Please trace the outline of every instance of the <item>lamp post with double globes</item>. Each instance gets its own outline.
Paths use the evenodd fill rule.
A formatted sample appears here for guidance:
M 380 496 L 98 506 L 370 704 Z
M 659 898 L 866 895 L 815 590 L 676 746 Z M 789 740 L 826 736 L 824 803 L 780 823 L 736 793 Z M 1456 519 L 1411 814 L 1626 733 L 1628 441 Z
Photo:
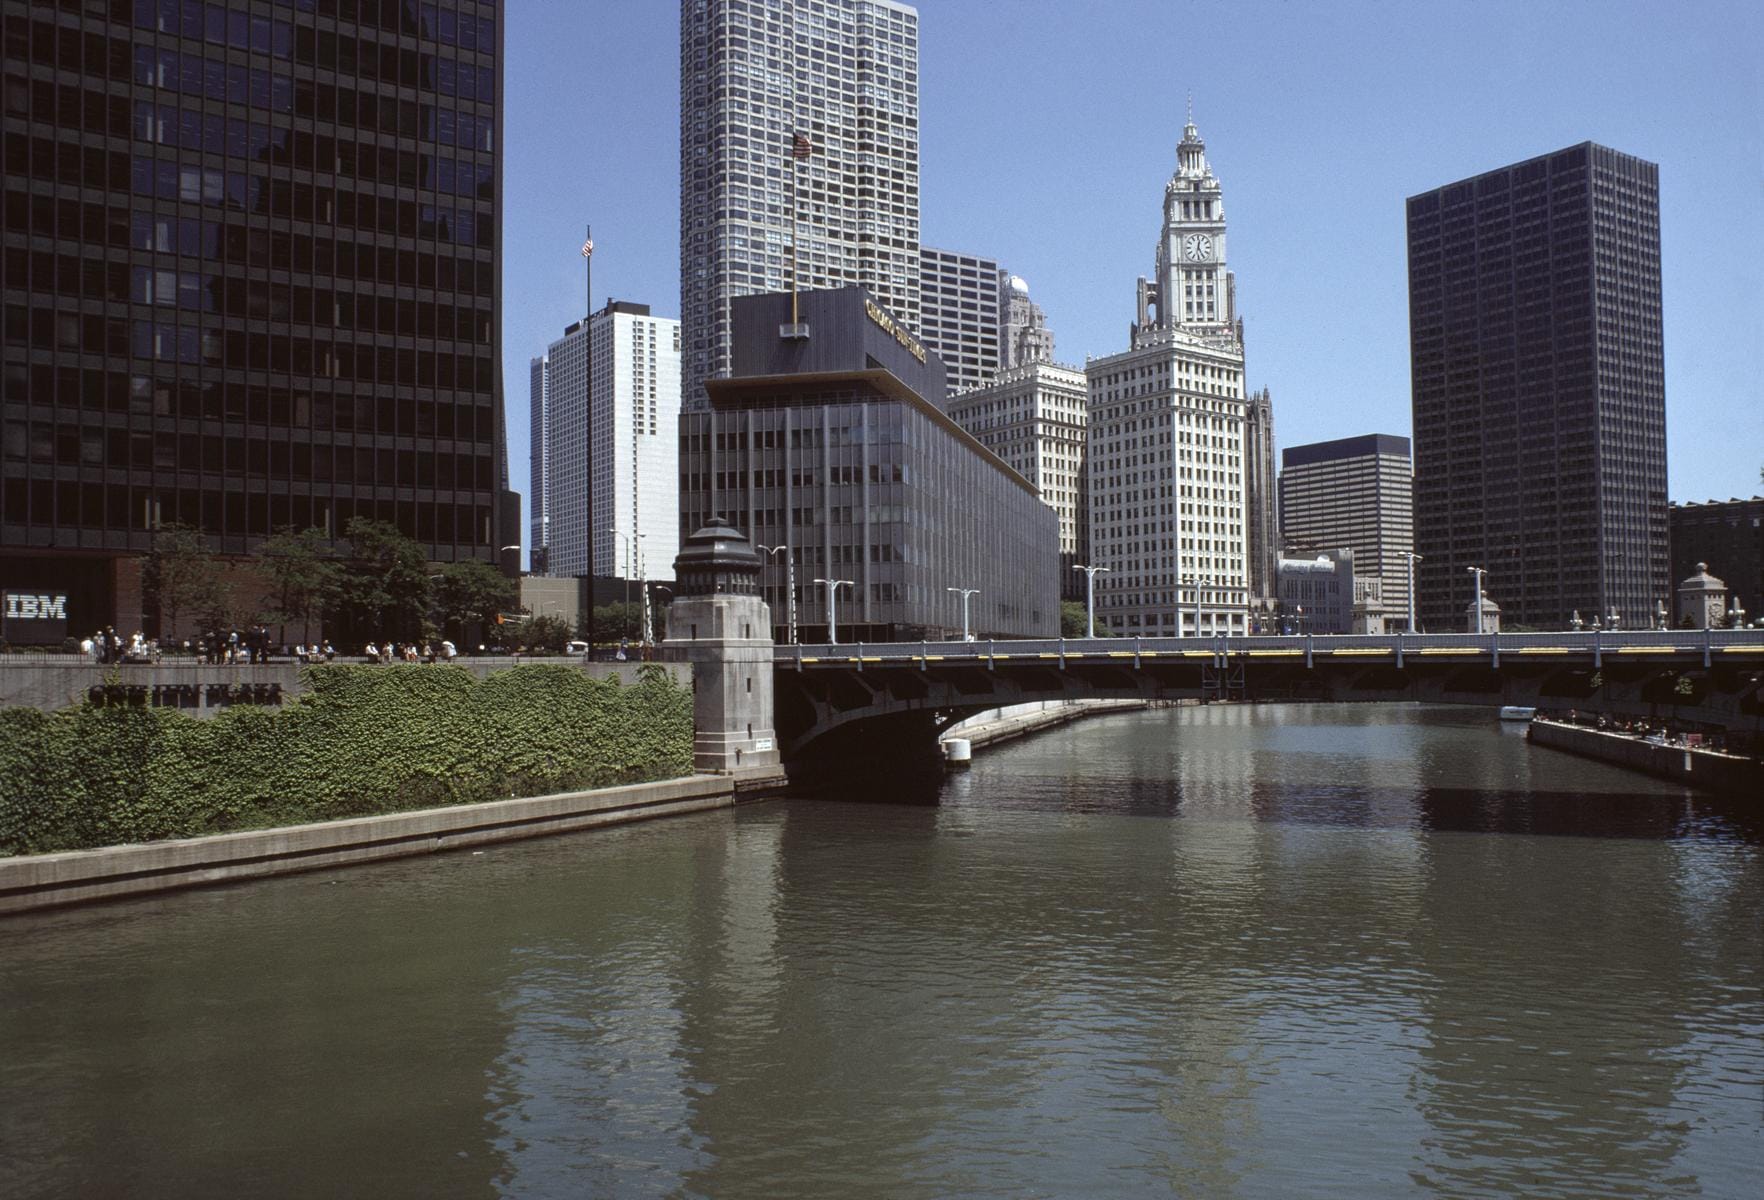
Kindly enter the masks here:
M 827 592 L 828 614 L 828 645 L 837 644 L 836 610 L 837 604 L 837 591 L 840 586 L 856 586 L 854 581 L 846 580 L 817 578 L 812 582 L 826 586 Z
M 973 588 L 946 587 L 946 592 L 959 594 L 962 599 L 962 638 L 963 644 L 972 641 L 969 624 L 969 602 L 971 597 L 979 593 L 981 589 Z
M 788 642 L 793 645 L 797 639 L 796 600 L 794 582 L 794 558 L 788 545 L 767 546 L 763 545 L 756 545 L 756 549 L 770 556 L 783 553 L 787 569 L 787 609 L 788 615 L 787 624 Z
M 1405 552 L 1408 566 L 1408 581 L 1407 594 L 1408 598 L 1407 633 L 1412 635 L 1417 633 L 1416 614 L 1415 563 L 1423 560 L 1424 556 L 1413 552 Z
M 1484 633 L 1483 610 L 1483 579 L 1486 573 L 1482 567 L 1470 566 L 1465 569 L 1475 576 L 1474 610 L 1476 625 L 1476 634 Z
M 1075 564 L 1073 569 L 1085 573 L 1087 581 L 1086 611 L 1087 615 L 1086 637 L 1094 640 L 1094 576 L 1098 573 L 1108 573 L 1110 568 L 1103 566 L 1096 566 L 1080 564 Z

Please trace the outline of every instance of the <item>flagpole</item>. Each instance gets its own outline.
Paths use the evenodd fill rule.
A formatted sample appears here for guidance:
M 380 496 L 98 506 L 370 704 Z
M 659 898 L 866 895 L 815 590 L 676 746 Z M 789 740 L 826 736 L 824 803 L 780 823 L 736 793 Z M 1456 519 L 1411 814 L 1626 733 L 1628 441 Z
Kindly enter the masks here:
M 584 505 L 587 593 L 589 660 L 594 658 L 594 577 L 595 531 L 597 527 L 593 512 L 593 486 L 592 437 L 590 433 L 586 448 L 588 459 L 584 482 Z M 591 222 L 585 225 L 585 239 L 581 249 L 585 264 L 585 313 L 582 323 L 584 342 L 584 413 L 590 432 L 592 428 L 593 348 L 591 323 L 592 305 L 592 251 Z
M 790 192 L 791 237 L 790 250 L 790 276 L 792 307 L 791 322 L 793 326 L 799 324 L 797 285 L 797 242 L 799 231 L 799 225 L 797 209 L 797 165 L 800 160 L 793 140 L 791 153 Z

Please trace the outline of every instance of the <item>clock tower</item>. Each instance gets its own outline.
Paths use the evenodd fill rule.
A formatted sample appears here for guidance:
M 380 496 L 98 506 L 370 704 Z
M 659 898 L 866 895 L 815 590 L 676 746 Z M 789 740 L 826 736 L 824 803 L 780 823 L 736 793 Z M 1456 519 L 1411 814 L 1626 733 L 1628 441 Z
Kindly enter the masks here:
M 1177 150 L 1177 167 L 1165 189 L 1162 229 L 1155 255 L 1155 280 L 1140 280 L 1139 330 L 1178 328 L 1202 335 L 1236 335 L 1234 280 L 1226 265 L 1226 229 L 1221 188 L 1206 159 L 1205 146 L 1190 115 Z

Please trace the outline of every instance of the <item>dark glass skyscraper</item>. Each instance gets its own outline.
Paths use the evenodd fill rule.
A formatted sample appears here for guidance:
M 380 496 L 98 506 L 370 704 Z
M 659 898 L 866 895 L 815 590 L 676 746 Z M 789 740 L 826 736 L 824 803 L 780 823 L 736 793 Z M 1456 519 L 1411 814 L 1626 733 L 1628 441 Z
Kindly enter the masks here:
M 1430 629 L 1462 628 L 1476 587 L 1466 567 L 1486 568 L 1486 593 L 1503 606 L 1503 626 L 1564 627 L 1576 610 L 1587 620 L 1617 612 L 1623 628 L 1642 628 L 1669 590 L 1658 167 L 1632 156 L 1588 142 L 1411 197 L 1407 203 L 1415 472 L 1415 531 L 1420 617 Z
M 440 559 L 492 558 L 520 532 L 508 509 L 499 358 L 501 4 L 496 0 L 0 0 L 4 23 L 4 346 L 0 571 L 8 584 L 66 590 L 72 629 L 140 620 L 137 560 L 158 525 L 177 521 L 204 530 L 216 551 L 239 556 L 282 527 L 318 527 L 340 537 L 353 516 L 390 521 Z

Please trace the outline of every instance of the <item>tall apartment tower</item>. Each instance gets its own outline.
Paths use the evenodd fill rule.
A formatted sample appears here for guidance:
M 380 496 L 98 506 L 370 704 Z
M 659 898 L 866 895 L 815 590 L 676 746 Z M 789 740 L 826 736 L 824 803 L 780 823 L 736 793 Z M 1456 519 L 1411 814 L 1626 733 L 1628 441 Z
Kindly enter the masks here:
M 1430 628 L 1460 627 L 1473 589 L 1466 568 L 1484 568 L 1486 593 L 1501 605 L 1503 624 L 1563 629 L 1573 614 L 1617 614 L 1623 628 L 1642 628 L 1669 593 L 1665 426 L 1658 181 L 1657 165 L 1596 144 L 1584 143 L 1408 198 L 1407 206 L 1415 473 L 1415 517 L 1421 617 Z
M 861 284 L 911 329 L 920 324 L 918 17 L 915 8 L 889 0 L 681 0 L 681 319 L 684 338 L 683 397 L 688 410 L 707 407 L 703 382 L 730 374 L 732 297 L 789 290 L 793 272 L 799 292 Z
M 1039 490 L 1042 501 L 1058 512 L 1062 598 L 1078 599 L 1084 596 L 1083 579 L 1072 570 L 1076 564 L 1088 562 L 1088 491 L 1085 465 L 1087 397 L 1085 374 L 1079 369 L 1037 360 L 1001 371 L 990 384 L 951 398 L 947 411 L 950 418 Z
M 0 0 L 4 24 L 3 372 L 0 376 L 0 578 L 43 591 L 66 591 L 69 627 L 155 628 L 142 609 L 138 562 L 159 526 L 177 522 L 202 530 L 217 554 L 248 555 L 277 529 L 317 527 L 339 538 L 355 516 L 393 523 L 436 560 L 495 559 L 520 538 L 518 498 L 510 511 L 500 382 L 501 4 L 428 0 L 423 4 L 159 3 L 95 0 L 79 4 Z
M 1130 327 L 1131 349 L 1087 362 L 1091 564 L 1109 569 L 1096 577 L 1096 616 L 1112 633 L 1174 636 L 1245 631 L 1250 579 L 1245 507 L 1246 404 L 1241 324 L 1236 317 L 1233 280 L 1226 266 L 1226 225 L 1221 188 L 1206 159 L 1204 143 L 1191 119 L 1178 146 L 1178 167 L 1166 186 L 1153 280 L 1138 280 L 1138 321 Z
M 1355 576 L 1378 578 L 1383 608 L 1395 617 L 1407 618 L 1409 555 L 1413 548 L 1412 475 L 1409 438 L 1375 434 L 1286 448 L 1283 452 L 1278 494 L 1281 528 L 1286 544 L 1307 556 L 1344 548 L 1352 551 Z M 1436 626 L 1441 629 L 1461 627 L 1461 623 Z
M 548 497 L 548 565 L 551 576 L 667 578 L 678 551 L 678 450 L 680 322 L 651 316 L 648 305 L 612 300 L 585 322 L 573 323 L 545 355 L 547 405 L 542 428 L 549 474 L 540 490 Z
M 927 347 L 936 352 L 945 364 L 950 397 L 990 384 L 1002 365 L 1002 338 L 1000 278 L 1003 273 L 995 260 L 922 246 L 920 254 L 920 334 Z

